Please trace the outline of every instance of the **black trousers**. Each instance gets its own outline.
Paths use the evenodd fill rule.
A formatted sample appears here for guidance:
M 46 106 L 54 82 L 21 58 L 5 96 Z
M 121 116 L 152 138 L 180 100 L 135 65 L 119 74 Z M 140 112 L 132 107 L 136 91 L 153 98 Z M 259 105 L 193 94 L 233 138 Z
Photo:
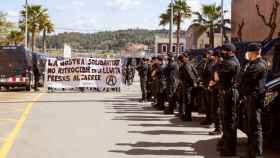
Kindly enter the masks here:
M 211 122 L 212 122 L 212 116 L 211 111 L 212 113 L 211 108 L 211 98 L 212 100 L 211 95 L 211 93 L 208 89 L 204 88 L 203 89 L 203 105 L 205 109 L 206 119 L 204 120 Z
M 265 95 L 248 95 L 250 96 L 246 96 L 247 101 L 246 108 L 246 112 L 248 120 L 247 119 L 248 131 L 248 150 L 249 158 L 262 158 L 263 154 L 263 142 L 262 125 L 261 118 Z
M 233 88 L 230 89 L 219 91 L 220 104 L 222 113 L 221 112 L 222 120 L 222 128 L 223 134 L 222 138 L 224 143 L 222 149 L 225 152 L 232 153 L 236 153 L 237 141 L 237 104 L 239 97 L 239 95 L 237 89 Z
M 140 79 L 140 83 L 142 95 L 142 100 L 147 100 L 147 81 L 142 79 Z
M 216 131 L 217 130 L 222 130 L 221 117 L 221 109 L 218 102 L 218 92 L 215 90 L 211 91 L 210 90 L 210 94 L 211 110 L 211 115 L 212 115 L 211 117 L 214 123 Z
M 164 92 L 163 91 L 159 91 L 158 95 L 157 96 L 157 102 L 156 106 L 162 110 L 166 109 L 165 108 L 164 103 L 165 105 L 166 96 Z
M 167 83 L 166 94 L 167 99 L 168 103 L 168 107 L 167 110 L 170 111 L 174 111 L 174 110 L 176 106 L 176 91 L 175 93 L 176 85 L 173 83 Z
M 37 89 L 39 86 L 40 76 L 37 74 L 35 74 L 34 76 L 35 86 L 34 84 L 35 87 L 33 88 Z
M 157 80 L 153 80 L 151 83 L 151 92 L 154 99 L 153 102 L 156 103 L 157 103 L 157 100 L 159 92 L 159 82 Z
M 191 87 L 186 87 L 188 88 L 184 88 L 183 103 L 183 110 L 184 116 L 186 120 L 192 120 L 192 105 L 193 107 L 192 103 L 193 105 L 192 92 L 193 88 Z

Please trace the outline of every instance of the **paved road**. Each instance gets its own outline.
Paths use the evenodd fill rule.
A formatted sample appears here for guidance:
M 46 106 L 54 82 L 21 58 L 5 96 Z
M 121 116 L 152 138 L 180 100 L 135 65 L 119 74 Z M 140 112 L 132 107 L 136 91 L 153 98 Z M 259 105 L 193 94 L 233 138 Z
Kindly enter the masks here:
M 183 123 L 173 116 L 166 116 L 150 107 L 150 105 L 137 103 L 139 93 L 137 85 L 125 89 L 121 94 L 103 94 L 81 93 L 43 93 L 40 97 L 34 104 L 30 103 L 39 93 L 1 93 L 0 112 L 0 124 L 1 126 L 0 135 L 3 145 L 0 151 L 0 158 L 3 151 L 7 152 L 7 158 L 136 158 L 184 158 L 188 157 L 197 158 L 201 157 L 212 158 L 219 158 L 218 154 L 215 150 L 215 145 L 218 138 L 206 135 L 211 129 L 199 126 L 199 121 L 203 118 L 196 114 L 193 123 Z M 246 140 L 241 132 L 239 135 L 239 152 L 243 152 Z M 266 148 L 266 154 L 265 158 L 274 158 L 279 157 L 280 153 L 275 153 Z M 26 115 L 21 115 L 24 111 Z M 7 123 L 1 122 L 1 117 L 3 121 Z

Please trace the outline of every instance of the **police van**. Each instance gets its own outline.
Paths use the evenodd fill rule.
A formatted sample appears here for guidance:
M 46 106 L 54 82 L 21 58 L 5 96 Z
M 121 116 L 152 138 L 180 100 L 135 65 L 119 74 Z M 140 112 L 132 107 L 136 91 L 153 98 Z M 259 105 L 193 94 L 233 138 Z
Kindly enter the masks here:
M 30 51 L 26 49 L 22 46 L 0 46 L 0 86 L 5 88 L 8 89 L 16 87 L 23 87 L 28 91 L 32 90 L 31 89 L 34 85 L 34 77 L 33 70 L 32 55 Z

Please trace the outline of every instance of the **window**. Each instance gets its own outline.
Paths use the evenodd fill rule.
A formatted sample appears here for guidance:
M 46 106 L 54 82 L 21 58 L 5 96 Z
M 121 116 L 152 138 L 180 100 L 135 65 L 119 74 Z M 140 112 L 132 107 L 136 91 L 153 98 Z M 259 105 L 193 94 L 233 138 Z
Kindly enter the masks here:
M 172 47 L 172 52 L 176 52 L 176 46 L 174 44 Z
M 162 45 L 162 49 L 163 51 L 161 52 L 166 53 L 167 51 L 167 46 L 166 45 Z
M 181 48 L 181 52 L 184 52 L 184 46 L 182 44 Z

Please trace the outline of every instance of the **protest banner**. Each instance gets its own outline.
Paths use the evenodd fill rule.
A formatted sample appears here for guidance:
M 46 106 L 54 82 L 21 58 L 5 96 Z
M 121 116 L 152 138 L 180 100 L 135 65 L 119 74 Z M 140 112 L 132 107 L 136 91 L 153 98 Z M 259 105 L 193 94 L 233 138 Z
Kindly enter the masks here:
M 121 88 L 122 76 L 122 68 L 121 59 L 116 59 L 94 58 L 72 58 L 63 60 L 59 60 L 55 58 L 49 58 L 46 64 L 45 79 L 45 83 L 48 88 L 90 88 L 96 90 L 94 91 L 107 92 L 112 91 L 116 92 L 120 92 Z

